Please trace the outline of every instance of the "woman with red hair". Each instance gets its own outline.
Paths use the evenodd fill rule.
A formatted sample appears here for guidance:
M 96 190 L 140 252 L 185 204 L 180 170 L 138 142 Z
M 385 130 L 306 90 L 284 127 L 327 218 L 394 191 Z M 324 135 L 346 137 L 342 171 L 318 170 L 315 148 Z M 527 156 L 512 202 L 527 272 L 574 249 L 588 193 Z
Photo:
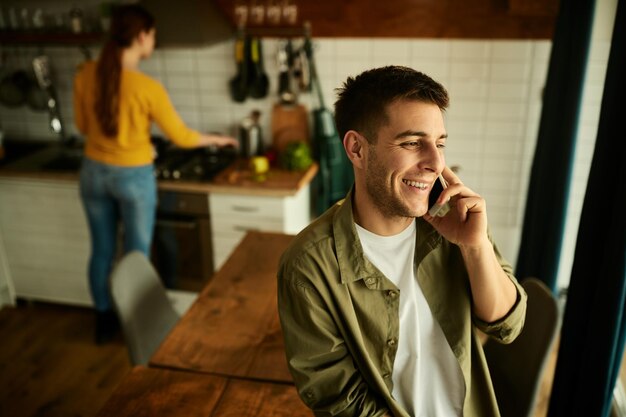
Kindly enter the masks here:
M 178 146 L 188 148 L 207 146 L 237 146 L 237 141 L 231 137 L 203 134 L 187 127 L 175 110 L 163 85 L 139 70 L 139 62 L 150 57 L 154 49 L 156 32 L 154 18 L 140 5 L 123 5 L 114 9 L 108 38 L 97 61 L 85 62 L 78 71 L 74 83 L 74 113 L 76 126 L 86 137 L 85 154 L 80 173 L 80 193 L 89 224 L 92 248 L 89 264 L 89 284 L 96 311 L 96 343 L 103 343 L 111 339 L 118 331 L 118 321 L 113 311 L 108 286 L 108 280 L 117 251 L 116 247 L 118 223 L 122 224 L 124 232 L 124 253 L 139 249 L 148 256 L 152 239 L 156 208 L 157 188 L 153 171 L 154 149 L 150 140 L 150 128 L 152 120 Z

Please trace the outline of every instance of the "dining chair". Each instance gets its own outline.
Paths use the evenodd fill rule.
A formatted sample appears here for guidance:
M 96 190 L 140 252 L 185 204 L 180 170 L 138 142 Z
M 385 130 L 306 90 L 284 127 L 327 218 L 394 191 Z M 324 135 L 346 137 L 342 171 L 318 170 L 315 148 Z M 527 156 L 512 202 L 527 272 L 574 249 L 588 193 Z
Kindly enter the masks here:
M 133 365 L 147 364 L 150 357 L 165 337 L 180 318 L 168 296 L 165 288 L 161 280 L 151 263 L 143 253 L 138 251 L 134 251 L 125 255 L 114 268 L 110 278 L 110 287 L 114 306 L 119 318 L 131 361 Z
M 543 376 L 555 339 L 560 320 L 557 299 L 543 282 L 535 278 L 527 278 L 520 282 L 528 295 L 526 318 L 523 330 L 511 344 L 502 344 L 491 339 L 485 343 L 484 350 L 501 415 L 503 417 L 531 417 L 534 413 Z

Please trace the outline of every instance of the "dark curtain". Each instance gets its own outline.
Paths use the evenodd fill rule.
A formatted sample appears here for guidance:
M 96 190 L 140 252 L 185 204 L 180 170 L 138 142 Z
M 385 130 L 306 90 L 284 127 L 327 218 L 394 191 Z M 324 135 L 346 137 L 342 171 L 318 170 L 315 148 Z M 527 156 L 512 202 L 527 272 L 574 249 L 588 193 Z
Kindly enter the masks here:
M 541 279 L 550 289 L 555 290 L 565 219 L 581 99 L 594 12 L 595 0 L 562 0 L 556 23 L 546 84 L 544 91 L 542 111 L 536 148 L 531 172 L 520 247 L 517 262 L 516 276 L 520 278 L 532 276 Z
M 624 350 L 626 334 L 626 141 L 624 132 L 626 87 L 623 79 L 626 74 L 626 2 L 620 1 L 618 6 L 606 76 L 597 137 L 579 228 L 572 272 L 563 324 L 556 371 L 548 415 L 552 417 L 590 416 L 607 417 L 610 412 L 612 395 Z

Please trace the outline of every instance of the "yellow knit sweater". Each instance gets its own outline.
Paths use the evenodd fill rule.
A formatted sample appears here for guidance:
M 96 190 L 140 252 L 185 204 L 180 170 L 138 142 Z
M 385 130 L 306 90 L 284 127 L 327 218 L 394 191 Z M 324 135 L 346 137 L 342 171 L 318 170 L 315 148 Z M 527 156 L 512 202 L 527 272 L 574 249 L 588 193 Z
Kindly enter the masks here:
M 85 155 L 91 159 L 108 164 L 120 166 L 137 166 L 149 164 L 154 160 L 154 150 L 150 140 L 150 125 L 153 120 L 168 138 L 181 147 L 194 147 L 199 142 L 199 132 L 188 128 L 175 110 L 164 87 L 157 81 L 139 71 L 122 70 L 120 91 L 118 135 L 114 137 L 108 137 L 104 135 L 97 120 L 94 108 L 96 82 L 96 61 L 89 61 L 81 65 L 74 79 L 74 117 L 77 128 L 86 136 Z

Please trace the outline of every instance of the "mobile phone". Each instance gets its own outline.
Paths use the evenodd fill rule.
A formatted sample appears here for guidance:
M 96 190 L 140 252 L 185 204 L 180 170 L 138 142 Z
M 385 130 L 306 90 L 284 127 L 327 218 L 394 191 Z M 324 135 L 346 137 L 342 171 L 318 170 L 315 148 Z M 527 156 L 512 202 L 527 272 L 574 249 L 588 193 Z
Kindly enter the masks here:
M 429 195 L 429 214 L 434 217 L 436 216 L 441 217 L 445 216 L 449 210 L 449 204 L 445 203 L 441 205 L 436 204 L 438 198 L 445 188 L 447 188 L 447 183 L 443 176 L 439 175 L 436 181 L 434 182 L 433 187 Z

